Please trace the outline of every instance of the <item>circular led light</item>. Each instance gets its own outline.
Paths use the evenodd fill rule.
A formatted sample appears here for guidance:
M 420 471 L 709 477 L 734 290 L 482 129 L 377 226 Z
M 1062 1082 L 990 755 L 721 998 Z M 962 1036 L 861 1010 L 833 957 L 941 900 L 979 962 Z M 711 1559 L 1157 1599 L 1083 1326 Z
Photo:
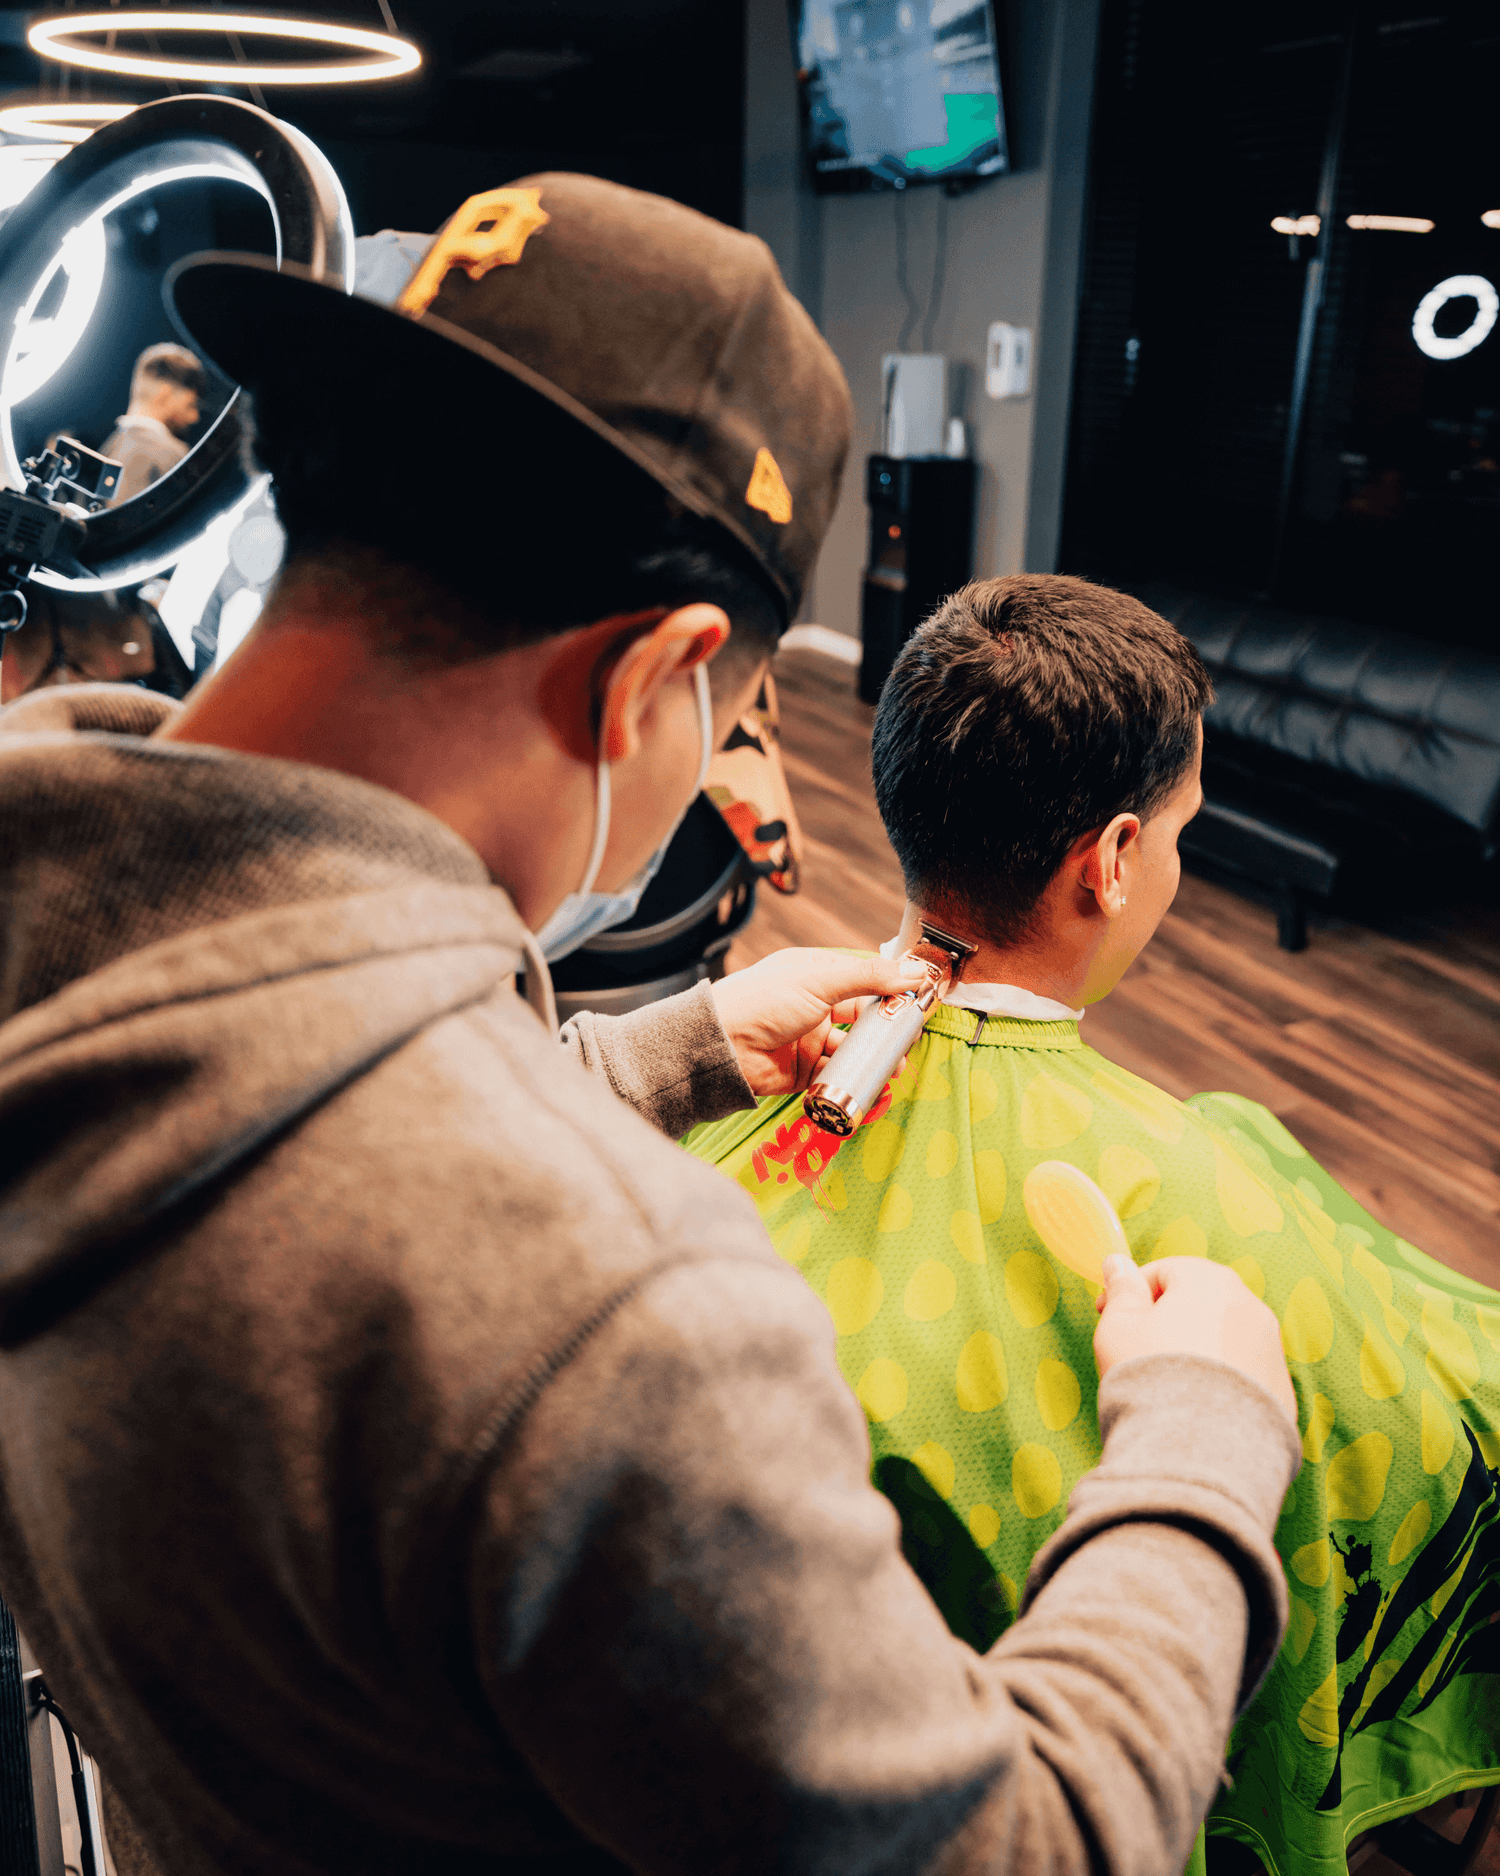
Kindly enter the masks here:
M 353 245 L 348 207 L 336 174 L 312 141 L 264 112 L 229 97 L 165 98 L 139 107 L 117 122 L 106 122 L 76 147 L 11 146 L 12 154 L 50 157 L 56 166 L 5 225 L 6 267 L 0 271 L 0 477 L 22 486 L 12 413 L 19 394 L 30 392 L 43 367 L 55 372 L 88 345 L 108 318 L 109 270 L 99 295 L 84 294 L 92 272 L 88 255 L 114 212 L 145 191 L 197 177 L 219 178 L 251 187 L 269 203 L 277 251 L 332 288 L 352 289 Z M 261 486 L 243 460 L 238 392 L 187 456 L 142 497 L 106 509 L 91 519 L 81 567 L 68 575 L 37 568 L 37 581 L 66 590 L 97 591 L 135 583 L 176 564 L 204 533 Z M 64 247 L 71 267 L 58 265 Z
M 45 318 L 29 317 L 17 329 L 5 382 L 6 409 L 38 392 L 70 356 L 87 327 L 97 305 L 105 276 L 107 253 L 103 220 L 92 220 L 75 229 L 63 243 L 54 266 L 43 279 L 31 302 L 34 307 L 58 272 L 64 272 L 67 282 L 57 313 Z
M 49 147 L 41 146 L 21 147 L 11 146 L 0 148 L 0 211 L 8 210 L 20 202 L 44 175 L 50 171 L 66 152 L 65 147 Z
M 419 48 L 395 35 L 337 24 L 247 14 L 159 11 L 113 11 L 89 14 L 72 13 L 36 21 L 28 31 L 28 44 L 39 55 L 67 64 L 134 77 L 240 85 L 259 84 L 271 86 L 355 83 L 398 77 L 415 70 L 422 63 Z M 90 37 L 134 32 L 249 35 L 372 54 L 364 61 L 335 60 L 311 65 L 230 63 L 133 56 L 78 42 Z
M 257 189 L 276 215 L 269 187 L 228 165 L 205 162 L 147 171 L 127 184 L 63 238 L 56 262 L 39 278 L 17 316 L 14 334 L 0 361 L 0 447 L 11 486 L 24 487 L 24 478 L 14 446 L 10 418 L 13 407 L 40 389 L 72 354 L 88 325 L 101 293 L 106 265 L 105 219 L 127 202 L 150 189 L 182 180 L 217 177 Z M 68 273 L 68 283 L 59 311 L 49 319 L 37 320 L 35 311 L 60 267 Z
M 128 104 L 78 104 L 30 104 L 9 107 L 0 111 L 0 130 L 11 136 L 24 137 L 52 144 L 74 145 L 85 140 L 102 124 L 117 121 L 138 107 Z
M 1435 360 L 1446 361 L 1464 356 L 1483 342 L 1493 329 L 1500 311 L 1500 294 L 1486 277 L 1474 275 L 1451 276 L 1439 283 L 1422 299 L 1413 318 L 1412 337 L 1421 351 Z M 1478 303 L 1474 319 L 1462 333 L 1448 337 L 1439 337 L 1433 328 L 1436 315 L 1451 299 L 1473 297 Z

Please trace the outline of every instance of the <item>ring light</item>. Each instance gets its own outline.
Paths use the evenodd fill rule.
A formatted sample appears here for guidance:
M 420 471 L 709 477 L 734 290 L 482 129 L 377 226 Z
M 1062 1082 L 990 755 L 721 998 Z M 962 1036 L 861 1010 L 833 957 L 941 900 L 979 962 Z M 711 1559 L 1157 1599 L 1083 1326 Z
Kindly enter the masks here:
M 26 197 L 37 184 L 66 154 L 66 145 L 34 145 L 29 147 L 9 146 L 0 148 L 0 211 L 13 207 Z
M 272 211 L 278 261 L 289 258 L 330 284 L 353 290 L 353 231 L 346 200 L 331 165 L 306 135 L 248 104 L 224 97 L 170 98 L 139 107 L 71 148 L 0 228 L 0 459 L 14 488 L 26 487 L 12 432 L 11 409 L 59 367 L 86 327 L 94 304 L 85 302 L 93 269 L 89 258 L 107 216 L 133 197 L 162 184 L 194 177 L 224 178 L 260 192 Z M 34 577 L 45 584 L 76 590 L 99 590 L 136 583 L 173 564 L 217 519 L 243 501 L 260 480 L 242 462 L 237 391 L 206 435 L 180 464 L 132 500 L 90 517 L 77 564 L 67 577 L 38 566 Z M 51 321 L 35 321 L 35 309 L 59 268 L 70 276 L 61 307 Z
M 1451 276 L 1437 285 L 1422 299 L 1413 318 L 1412 336 L 1419 349 L 1430 358 L 1441 361 L 1457 359 L 1472 351 L 1489 336 L 1500 313 L 1500 295 L 1489 279 L 1475 275 Z M 1462 333 L 1448 337 L 1439 337 L 1433 328 L 1436 315 L 1451 299 L 1473 297 L 1478 303 L 1474 319 Z
M 251 15 L 159 10 L 70 14 L 35 21 L 27 35 L 30 48 L 42 56 L 66 64 L 133 77 L 240 85 L 259 84 L 272 86 L 358 83 L 400 77 L 420 67 L 422 55 L 416 46 L 392 34 L 337 24 Z M 237 34 L 360 51 L 373 55 L 363 61 L 331 60 L 312 65 L 227 63 L 122 54 L 76 43 L 87 36 L 135 32 Z
M 106 269 L 107 249 L 102 216 L 96 216 L 65 237 L 53 268 L 42 278 L 20 315 L 0 379 L 5 386 L 8 405 L 23 402 L 43 387 L 75 349 L 96 309 Z M 36 318 L 34 309 L 60 270 L 68 277 L 58 312 L 47 318 Z

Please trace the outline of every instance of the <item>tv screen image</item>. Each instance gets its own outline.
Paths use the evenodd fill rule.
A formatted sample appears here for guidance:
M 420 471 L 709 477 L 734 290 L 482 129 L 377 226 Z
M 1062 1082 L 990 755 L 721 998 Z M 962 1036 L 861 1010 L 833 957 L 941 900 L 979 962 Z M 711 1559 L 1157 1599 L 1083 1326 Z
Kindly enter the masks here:
M 792 0 L 808 155 L 815 189 L 832 192 L 977 178 L 1004 172 L 1008 162 L 995 27 L 990 0 Z

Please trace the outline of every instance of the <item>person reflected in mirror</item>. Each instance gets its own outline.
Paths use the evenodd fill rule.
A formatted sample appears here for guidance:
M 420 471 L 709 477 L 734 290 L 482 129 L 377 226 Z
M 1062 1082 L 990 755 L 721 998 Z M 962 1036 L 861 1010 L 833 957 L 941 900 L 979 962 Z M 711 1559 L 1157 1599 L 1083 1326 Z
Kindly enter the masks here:
M 202 402 L 208 391 L 207 374 L 195 353 L 176 343 L 161 343 L 149 347 L 138 356 L 132 373 L 128 408 L 102 446 L 102 454 L 122 463 L 122 471 L 112 507 L 141 493 L 184 458 L 190 449 L 187 438 L 200 421 Z

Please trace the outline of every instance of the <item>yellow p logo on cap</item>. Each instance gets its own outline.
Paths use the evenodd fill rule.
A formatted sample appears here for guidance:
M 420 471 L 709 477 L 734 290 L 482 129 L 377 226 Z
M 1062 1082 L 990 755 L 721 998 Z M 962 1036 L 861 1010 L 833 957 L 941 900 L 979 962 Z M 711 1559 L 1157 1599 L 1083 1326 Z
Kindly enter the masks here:
M 396 303 L 397 310 L 415 317 L 427 312 L 449 269 L 461 265 L 472 280 L 477 281 L 496 266 L 517 264 L 531 235 L 552 218 L 540 206 L 540 189 L 506 187 L 469 197 L 444 227 Z

